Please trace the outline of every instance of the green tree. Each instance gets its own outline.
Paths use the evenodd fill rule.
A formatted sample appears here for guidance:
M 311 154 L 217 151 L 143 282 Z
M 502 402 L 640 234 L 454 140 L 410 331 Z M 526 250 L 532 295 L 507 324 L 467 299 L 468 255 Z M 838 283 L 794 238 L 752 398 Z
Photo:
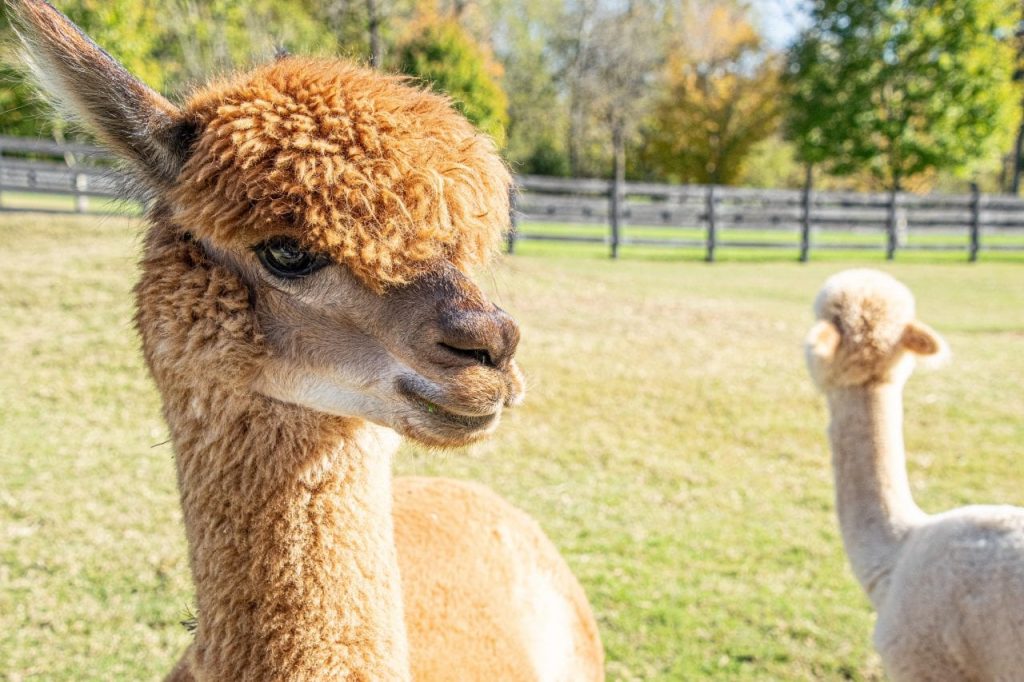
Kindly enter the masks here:
M 59 3 L 61 10 L 100 45 L 118 59 L 131 72 L 155 89 L 160 90 L 164 85 L 165 70 L 160 62 L 154 58 L 164 33 L 164 13 L 161 4 L 147 0 L 73 0 Z
M 219 73 L 265 61 L 280 49 L 301 53 L 333 53 L 337 47 L 337 40 L 322 16 L 320 3 L 309 0 L 172 0 L 163 6 L 165 21 L 159 31 L 161 46 L 159 57 L 150 60 L 163 71 L 166 89 L 181 90 Z
M 801 187 L 805 180 L 805 169 L 795 156 L 795 146 L 782 138 L 780 134 L 776 133 L 754 145 L 751 149 L 737 180 L 738 185 L 747 187 L 780 189 Z
M 508 116 L 508 100 L 499 83 L 500 65 L 453 20 L 428 17 L 413 28 L 410 38 L 399 47 L 398 54 L 399 67 L 402 72 L 418 77 L 435 89 L 450 96 L 458 110 L 484 132 L 492 136 L 500 146 L 504 146 Z
M 1016 0 L 811 0 L 811 23 L 791 49 L 787 78 L 790 90 L 788 132 L 803 163 L 823 164 L 840 176 L 865 171 L 894 192 L 899 190 L 912 178 L 936 171 L 970 172 L 973 164 L 1006 147 L 1013 132 L 1019 95 L 1013 82 L 1014 48 L 1011 39 L 1017 16 Z
M 0 64 L 0 135 L 27 136 L 49 136 L 51 132 L 50 114 L 44 104 L 25 80 L 22 72 L 6 64 L 15 58 L 4 56 L 4 63 Z
M 553 69 L 553 60 L 548 47 L 559 16 L 558 4 L 537 0 L 510 0 L 499 9 L 493 8 L 492 30 L 500 37 L 495 41 L 500 48 L 497 56 L 503 67 L 502 85 L 509 98 L 509 120 L 505 156 L 514 169 L 521 173 L 544 175 L 566 175 L 569 171 L 566 144 L 567 112 L 562 100 L 562 94 Z M 460 23 L 466 23 L 465 10 Z
M 163 73 L 160 63 L 153 56 L 161 39 L 162 32 L 159 9 L 155 3 L 138 0 L 73 0 L 59 3 L 62 10 L 108 51 L 157 90 L 163 86 Z M 0 68 L 0 131 L 4 134 L 34 136 L 63 135 L 64 125 L 34 91 L 21 68 L 8 66 L 20 61 L 13 52 L 15 42 L 5 12 L 0 29 L 0 36 L 6 48 L 5 65 Z
M 735 184 L 740 180 L 746 162 L 755 146 L 778 128 L 780 92 L 778 59 L 764 50 L 760 36 L 746 16 L 746 11 L 729 1 L 703 5 L 687 23 L 696 35 L 675 47 L 667 60 L 664 77 L 665 88 L 648 118 L 642 156 L 648 166 L 660 177 L 679 182 L 695 182 L 711 184 Z

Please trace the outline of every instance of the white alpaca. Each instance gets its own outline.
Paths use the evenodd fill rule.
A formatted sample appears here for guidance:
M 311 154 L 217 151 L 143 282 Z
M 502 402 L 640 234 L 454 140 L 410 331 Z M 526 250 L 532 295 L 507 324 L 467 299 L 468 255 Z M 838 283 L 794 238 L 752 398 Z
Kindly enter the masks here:
M 806 351 L 810 374 L 828 399 L 838 516 L 846 552 L 857 577 L 878 613 L 873 641 L 891 678 L 900 681 L 1024 681 L 1024 509 L 1010 506 L 970 506 L 935 515 L 923 513 L 912 499 L 906 473 L 902 426 L 902 390 L 913 369 L 915 357 L 939 358 L 947 353 L 945 343 L 935 332 L 915 319 L 914 298 L 906 287 L 883 272 L 850 269 L 827 280 L 814 305 L 818 320 L 807 338 Z

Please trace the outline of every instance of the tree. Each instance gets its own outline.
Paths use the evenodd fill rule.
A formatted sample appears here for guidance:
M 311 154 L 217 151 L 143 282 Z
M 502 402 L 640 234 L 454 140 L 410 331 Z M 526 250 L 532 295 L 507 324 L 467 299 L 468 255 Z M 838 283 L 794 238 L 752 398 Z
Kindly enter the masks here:
M 499 84 L 500 66 L 483 46 L 478 44 L 453 20 L 428 16 L 411 30 L 411 37 L 398 48 L 399 69 L 403 72 L 418 77 L 437 91 L 448 94 L 453 100 L 455 107 L 484 132 L 492 136 L 500 146 L 504 146 L 506 127 L 508 123 L 508 103 L 506 95 Z
M 316 0 L 171 0 L 161 5 L 147 0 L 69 0 L 61 3 L 61 9 L 135 74 L 156 90 L 171 93 L 182 91 L 197 81 L 207 80 L 211 75 L 268 59 L 281 47 L 301 52 L 334 51 L 335 43 L 317 14 L 322 4 Z M 0 67 L 0 128 L 5 134 L 62 136 L 64 126 L 54 113 L 37 101 L 22 74 L 9 67 Z M 0 28 L 0 37 L 9 32 L 5 19 Z
M 0 62 L 0 135 L 33 136 L 48 135 L 49 115 L 42 101 L 38 99 L 21 71 L 9 65 L 17 62 L 17 57 L 14 53 L 15 37 L 7 19 L 6 13 L 0 15 L 0 43 L 3 47 L 3 58 Z
M 994 150 L 1005 149 L 1014 126 L 1019 93 L 1013 83 L 1014 47 L 1010 40 L 1017 16 L 1016 0 L 811 0 L 812 22 L 790 50 L 787 79 L 791 90 L 787 129 L 802 162 L 825 165 L 840 175 L 866 170 L 880 183 L 898 192 L 910 178 L 938 170 L 968 171 L 980 159 L 990 158 Z
M 755 144 L 750 150 L 736 184 L 747 187 L 776 189 L 797 188 L 805 183 L 805 167 L 796 159 L 794 145 L 782 138 L 780 134 L 776 133 Z
M 1024 169 L 1024 115 L 1018 125 L 1018 129 L 1011 155 L 1012 171 L 1009 189 L 1011 194 L 1019 195 L 1021 174 Z M 1017 28 L 1015 32 L 1015 58 L 1014 79 L 1019 83 L 1024 82 L 1024 3 L 1022 3 Z M 1024 113 L 1024 96 L 1021 100 L 1022 113 Z
M 688 26 L 687 37 L 674 48 L 666 64 L 664 92 L 658 99 L 646 124 L 647 131 L 642 155 L 648 166 L 660 176 L 674 181 L 713 184 L 736 184 L 753 147 L 777 130 L 781 98 L 778 59 L 764 50 L 760 36 L 745 15 L 746 10 L 730 3 L 720 2 L 691 8 L 683 25 Z
M 657 90 L 657 78 L 663 58 L 665 31 L 665 14 L 663 5 L 655 0 L 632 0 L 626 3 L 597 0 L 566 2 L 561 22 L 562 30 L 554 38 L 554 48 L 559 57 L 560 77 L 568 99 L 568 138 L 569 166 L 573 175 L 622 176 L 625 170 L 625 150 L 637 134 L 653 92 Z
M 152 57 L 158 49 L 162 34 L 159 11 L 155 4 L 136 0 L 75 0 L 61 3 L 61 9 L 98 42 L 108 47 L 113 55 L 152 86 L 159 89 L 164 85 L 164 75 L 157 60 Z M 11 55 L 0 69 L 0 130 L 5 134 L 33 136 L 52 135 L 62 138 L 65 125 L 50 108 L 41 101 L 21 70 L 7 65 L 19 62 Z M 15 42 L 5 13 L 0 21 L 0 38 L 7 50 L 12 50 Z
M 552 37 L 559 27 L 560 8 L 547 0 L 503 0 L 499 2 L 477 2 L 463 10 L 460 25 L 470 24 L 475 33 L 481 26 L 489 26 L 491 34 L 479 36 L 495 46 L 496 56 L 503 68 L 502 86 L 508 97 L 509 124 L 507 130 L 506 160 L 519 172 L 543 175 L 567 175 L 569 171 L 565 144 L 568 119 L 562 88 L 556 77 L 552 52 L 550 48 Z
M 166 20 L 160 31 L 164 45 L 163 54 L 150 60 L 166 75 L 166 83 L 172 89 L 180 89 L 197 82 L 207 80 L 211 75 L 267 60 L 282 49 L 304 53 L 319 51 L 334 52 L 337 43 L 317 14 L 319 3 L 312 0 L 174 0 L 163 5 Z

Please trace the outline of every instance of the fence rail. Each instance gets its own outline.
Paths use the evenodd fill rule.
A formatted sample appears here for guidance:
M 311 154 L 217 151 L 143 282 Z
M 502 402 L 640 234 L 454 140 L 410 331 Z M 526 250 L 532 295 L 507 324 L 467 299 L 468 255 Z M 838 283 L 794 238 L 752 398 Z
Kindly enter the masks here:
M 1024 250 L 1024 198 L 981 194 L 975 186 L 970 194 L 948 195 L 923 195 L 803 190 L 771 190 L 710 186 L 626 182 L 618 191 L 623 200 L 615 202 L 616 190 L 611 181 L 518 176 L 518 191 L 513 196 L 514 230 L 508 241 L 511 252 L 520 240 L 604 243 L 610 247 L 613 258 L 619 249 L 612 225 L 620 224 L 619 244 L 703 249 L 707 261 L 714 261 L 722 248 L 793 249 L 801 261 L 809 260 L 812 250 L 883 250 L 891 260 L 899 250 L 963 251 L 973 262 L 982 251 Z M 579 226 L 605 225 L 609 229 L 602 233 Z
M 714 261 L 722 248 L 793 249 L 803 262 L 816 250 L 883 250 L 890 259 L 900 250 L 961 250 L 973 261 L 984 251 L 1024 250 L 1024 198 L 978 193 L 976 186 L 970 194 L 933 195 L 752 189 L 730 187 L 627 182 L 618 187 L 606 180 L 526 176 L 516 177 L 518 191 L 513 193 L 513 228 L 508 237 L 508 250 L 514 253 L 520 240 L 606 244 L 614 257 L 622 246 L 636 246 L 702 249 L 706 260 Z M 94 146 L 0 136 L 0 210 L 24 210 L 4 199 L 5 192 L 74 196 L 74 212 L 87 212 L 90 198 L 116 199 L 124 196 L 125 178 L 114 169 L 109 155 Z
M 13 192 L 48 195 L 70 196 L 74 198 L 74 212 L 83 213 L 89 211 L 89 198 L 119 199 L 125 196 L 125 178 L 113 168 L 111 157 L 104 151 L 94 146 L 72 143 L 58 143 L 54 141 L 0 136 L 0 210 L 8 211 L 29 210 L 43 210 L 53 212 L 73 212 L 62 208 L 24 208 L 5 199 L 4 193 Z

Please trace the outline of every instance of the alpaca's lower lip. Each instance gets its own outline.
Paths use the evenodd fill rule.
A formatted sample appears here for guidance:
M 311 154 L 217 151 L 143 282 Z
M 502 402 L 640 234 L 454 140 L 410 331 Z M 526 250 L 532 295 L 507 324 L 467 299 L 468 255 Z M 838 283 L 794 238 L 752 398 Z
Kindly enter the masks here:
M 399 382 L 399 389 L 404 398 L 422 414 L 426 416 L 432 421 L 440 425 L 469 430 L 479 430 L 487 427 L 497 418 L 499 411 L 482 414 L 468 414 L 456 412 L 451 407 L 445 407 L 425 396 L 405 382 Z
M 444 424 L 474 430 L 485 428 L 496 418 L 497 413 L 477 416 L 463 415 L 452 412 L 428 400 L 422 398 L 418 398 L 413 401 L 419 409 L 435 420 Z

